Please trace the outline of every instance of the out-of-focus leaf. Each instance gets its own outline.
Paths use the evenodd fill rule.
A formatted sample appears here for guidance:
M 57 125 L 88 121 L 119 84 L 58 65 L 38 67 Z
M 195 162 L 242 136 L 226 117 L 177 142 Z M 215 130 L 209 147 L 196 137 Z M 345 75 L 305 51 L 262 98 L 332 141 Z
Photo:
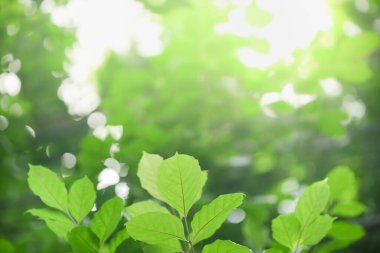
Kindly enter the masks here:
M 352 201 L 348 202 L 340 202 L 336 204 L 332 210 L 332 214 L 342 217 L 350 218 L 351 217 L 355 217 L 360 215 L 364 212 L 366 208 L 362 203 L 355 201 Z
M 16 249 L 15 248 L 10 242 L 4 239 L 0 238 L 0 252 L 5 253 L 14 253 Z
M 357 192 L 357 183 L 354 175 L 352 171 L 348 167 L 342 166 L 338 166 L 331 171 L 328 175 L 328 184 L 330 188 L 330 201 L 349 201 L 353 200 L 356 196 Z
M 332 226 L 331 230 L 329 231 L 329 235 L 336 240 L 347 242 L 353 242 L 358 240 L 364 236 L 365 234 L 365 230 L 359 225 L 353 223 L 342 221 L 336 221 Z

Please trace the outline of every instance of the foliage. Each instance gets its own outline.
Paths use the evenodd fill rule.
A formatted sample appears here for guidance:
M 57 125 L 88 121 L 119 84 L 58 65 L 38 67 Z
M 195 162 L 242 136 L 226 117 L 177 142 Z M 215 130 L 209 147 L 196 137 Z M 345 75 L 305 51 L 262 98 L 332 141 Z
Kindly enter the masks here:
M 90 220 L 82 219 L 88 216 L 94 204 L 96 195 L 94 187 L 87 177 L 78 180 L 73 183 L 68 194 L 65 185 L 55 173 L 44 167 L 30 165 L 28 180 L 30 189 L 48 206 L 58 210 L 48 209 L 30 209 L 29 213 L 45 221 L 47 225 L 55 234 L 68 242 L 74 251 L 79 253 L 116 252 L 117 248 L 129 237 L 147 244 L 143 246 L 144 252 L 194 252 L 198 243 L 213 236 L 234 209 L 238 208 L 243 203 L 244 195 L 240 193 L 224 194 L 206 204 L 190 218 L 189 213 L 195 200 L 199 199 L 206 180 L 206 173 L 202 171 L 196 159 L 190 156 L 176 153 L 172 158 L 164 159 L 156 155 L 144 152 L 139 164 L 138 172 L 143 188 L 159 197 L 156 201 L 150 200 L 136 202 L 124 208 L 124 204 L 120 198 L 115 197 L 105 202 Z M 338 167 L 330 172 L 327 179 L 311 184 L 298 199 L 294 213 L 280 215 L 272 221 L 272 231 L 274 239 L 293 253 L 304 251 L 317 244 L 329 234 L 331 240 L 317 248 L 318 252 L 329 252 L 333 249 L 346 246 L 364 236 L 364 230 L 359 226 L 348 222 L 337 220 L 328 214 L 328 206 L 332 206 L 338 199 L 354 200 L 356 189 L 352 172 L 348 168 Z M 229 241 L 217 240 L 212 243 L 204 246 L 202 252 L 224 253 L 231 252 L 251 252 L 249 248 Z M 129 221 L 125 223 L 126 228 L 122 229 L 115 235 L 115 231 L 122 219 L 123 210 Z M 282 248 L 276 246 L 268 251 L 284 252 Z M 347 177 L 352 180 L 337 181 L 336 177 L 341 178 Z
M 307 47 L 294 50 L 285 58 L 266 68 L 248 67 L 239 58 L 240 49 L 253 49 L 259 59 L 274 50 L 273 45 L 263 37 L 232 33 L 216 33 L 216 28 L 242 11 L 238 4 L 245 2 L 244 20 L 256 30 L 269 27 L 279 21 L 261 5 L 270 1 L 138 0 L 141 6 L 163 30 L 161 37 L 164 47 L 160 55 L 149 57 L 138 54 L 139 42 L 131 41 L 131 50 L 124 54 L 109 52 L 101 68 L 90 75 L 102 99 L 98 110 L 106 116 L 108 125 L 124 125 L 123 135 L 117 142 L 121 151 L 110 154 L 110 146 L 116 142 L 111 136 L 100 140 L 87 125 L 87 117 L 73 117 L 57 95 L 61 83 L 68 77 L 69 53 L 75 42 L 75 28 L 60 27 L 50 21 L 57 17 L 45 11 L 51 2 L 63 7 L 68 1 L 27 1 L 0 0 L 0 74 L 15 74 L 21 81 L 20 94 L 13 96 L 0 90 L 0 252 L 63 253 L 73 249 L 87 251 L 100 246 L 100 240 L 106 240 L 102 250 L 129 252 L 156 252 L 157 248 L 132 240 L 120 223 L 116 224 L 118 233 L 111 231 L 114 225 L 95 234 L 91 229 L 92 213 L 88 211 L 95 200 L 100 208 L 114 196 L 114 186 L 84 196 L 80 195 L 98 176 L 104 167 L 104 159 L 111 157 L 128 169 L 128 176 L 121 179 L 127 182 L 131 190 L 124 204 L 131 220 L 150 209 L 167 215 L 178 209 L 183 217 L 193 218 L 196 210 L 213 210 L 213 199 L 226 192 L 244 192 L 247 196 L 244 202 L 213 235 L 195 246 L 199 248 L 219 238 L 214 245 L 204 248 L 212 251 L 220 245 L 230 245 L 229 239 L 257 251 L 272 247 L 268 252 L 286 252 L 291 249 L 271 239 L 271 221 L 279 214 L 294 217 L 292 223 L 301 226 L 300 218 L 288 204 L 294 205 L 305 185 L 327 176 L 330 195 L 327 205 L 316 217 L 335 217 L 333 223 L 325 238 L 314 246 L 305 246 L 303 251 L 322 252 L 357 252 L 378 253 L 380 248 L 378 219 L 380 208 L 380 192 L 375 190 L 379 182 L 380 102 L 379 35 L 379 1 L 329 1 L 332 27 L 319 31 Z M 158 185 L 142 177 L 138 164 L 142 150 L 168 157 L 177 151 L 197 157 L 208 173 L 201 173 L 202 195 L 191 191 L 187 203 L 178 203 L 178 196 L 162 197 Z M 64 182 L 67 190 L 51 189 L 53 193 L 68 197 L 57 202 L 48 195 L 40 197 L 49 207 L 42 207 L 27 187 L 28 163 L 54 168 L 54 172 L 46 175 L 49 180 Z M 73 153 L 78 161 L 74 169 L 66 169 L 60 160 L 65 152 Z M 289 99 L 289 95 L 301 99 L 312 95 L 312 102 L 301 105 Z M 58 186 L 47 181 L 33 188 L 38 192 Z M 290 39 L 299 35 L 285 27 L 279 31 Z M 160 156 L 151 155 L 150 166 L 160 164 Z M 157 168 L 149 167 L 150 177 L 155 177 Z M 231 220 L 236 214 L 245 216 L 244 220 Z M 281 99 L 264 103 L 265 99 L 277 96 Z M 47 223 L 44 227 L 30 213 Z M 96 27 L 100 39 L 107 37 Z M 3 118 L 10 124 L 3 130 Z M 169 192 L 178 189 L 178 181 Z M 328 87 L 337 87 L 334 94 Z M 15 70 L 18 61 L 22 66 Z M 167 178 L 162 177 L 161 187 Z M 214 2 L 223 5 L 216 8 Z M 280 41 L 285 47 L 288 41 Z M 105 25 L 108 19 L 102 16 Z M 344 165 L 331 172 L 338 165 Z

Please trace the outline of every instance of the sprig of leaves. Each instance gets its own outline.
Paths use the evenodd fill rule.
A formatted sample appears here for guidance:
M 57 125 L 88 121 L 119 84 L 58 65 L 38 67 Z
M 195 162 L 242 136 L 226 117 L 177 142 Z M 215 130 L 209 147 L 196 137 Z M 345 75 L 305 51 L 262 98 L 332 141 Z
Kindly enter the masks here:
M 123 201 L 116 197 L 105 202 L 100 209 L 94 215 L 90 223 L 90 227 L 85 226 L 83 221 L 89 214 L 94 205 L 96 198 L 96 192 L 93 183 L 86 177 L 75 181 L 68 192 L 64 183 L 58 175 L 52 171 L 42 166 L 38 166 L 30 165 L 30 169 L 28 175 L 28 181 L 30 189 L 50 208 L 44 209 L 30 209 L 27 212 L 46 222 L 47 226 L 59 237 L 69 242 L 75 253 L 114 253 L 119 245 L 128 237 L 125 229 L 119 232 L 116 236 L 109 240 L 110 235 L 113 234 L 121 219 L 124 206 Z
M 151 200 L 136 203 L 126 208 L 127 214 L 132 218 L 126 225 L 128 232 L 132 238 L 165 250 L 165 252 L 193 252 L 195 245 L 201 241 L 211 237 L 220 227 L 227 218 L 232 210 L 242 204 L 244 197 L 242 193 L 237 193 L 221 195 L 211 202 L 203 206 L 193 217 L 189 227 L 189 219 L 188 215 L 190 210 L 196 201 L 200 198 L 203 187 L 207 180 L 207 173 L 201 169 L 197 160 L 191 156 L 180 154 L 176 154 L 172 157 L 164 160 L 160 156 L 144 153 L 139 164 L 138 173 L 142 187 L 148 191 L 153 197 L 166 203 L 176 211 L 175 215 L 169 213 L 168 209 Z M 205 246 L 202 252 L 216 252 L 220 253 L 229 252 L 251 252 L 247 247 L 235 244 L 229 241 L 217 241 L 212 244 Z

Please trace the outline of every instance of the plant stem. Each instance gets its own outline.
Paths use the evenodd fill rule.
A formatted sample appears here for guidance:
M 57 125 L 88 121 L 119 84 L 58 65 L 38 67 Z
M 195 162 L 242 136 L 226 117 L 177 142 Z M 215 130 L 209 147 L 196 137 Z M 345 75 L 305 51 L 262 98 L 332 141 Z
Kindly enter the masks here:
M 183 218 L 184 225 L 185 223 L 186 233 L 186 237 L 188 245 L 187 252 L 187 253 L 194 252 L 194 250 L 190 237 L 190 231 L 188 223 L 187 218 L 185 215 Z

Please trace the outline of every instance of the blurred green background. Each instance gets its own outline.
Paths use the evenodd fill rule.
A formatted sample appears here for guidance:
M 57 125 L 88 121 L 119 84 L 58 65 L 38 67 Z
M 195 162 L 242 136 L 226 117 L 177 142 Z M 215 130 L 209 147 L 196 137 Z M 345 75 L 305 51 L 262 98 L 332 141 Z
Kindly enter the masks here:
M 244 243 L 258 251 L 271 245 L 270 219 L 292 208 L 292 202 L 305 185 L 322 178 L 337 165 L 349 166 L 357 176 L 360 189 L 359 198 L 367 207 L 363 215 L 354 219 L 366 229 L 366 236 L 341 252 L 380 252 L 380 26 L 380 1 L 376 0 L 206 0 L 0 0 L 0 246 L 12 252 L 69 252 L 69 247 L 53 235 L 43 224 L 24 212 L 28 209 L 42 204 L 28 189 L 26 178 L 28 163 L 45 165 L 59 173 L 69 182 L 85 174 L 97 183 L 99 173 L 107 166 L 106 159 L 113 158 L 121 164 L 120 182 L 126 182 L 130 189 L 127 203 L 146 198 L 147 193 L 142 190 L 136 176 L 136 168 L 143 151 L 168 157 L 178 152 L 195 156 L 209 173 L 209 180 L 202 203 L 221 193 L 241 191 L 248 195 L 244 208 L 236 212 L 216 236 Z M 114 185 L 98 191 L 105 198 L 116 194 Z M 140 252 L 129 248 L 126 252 Z

